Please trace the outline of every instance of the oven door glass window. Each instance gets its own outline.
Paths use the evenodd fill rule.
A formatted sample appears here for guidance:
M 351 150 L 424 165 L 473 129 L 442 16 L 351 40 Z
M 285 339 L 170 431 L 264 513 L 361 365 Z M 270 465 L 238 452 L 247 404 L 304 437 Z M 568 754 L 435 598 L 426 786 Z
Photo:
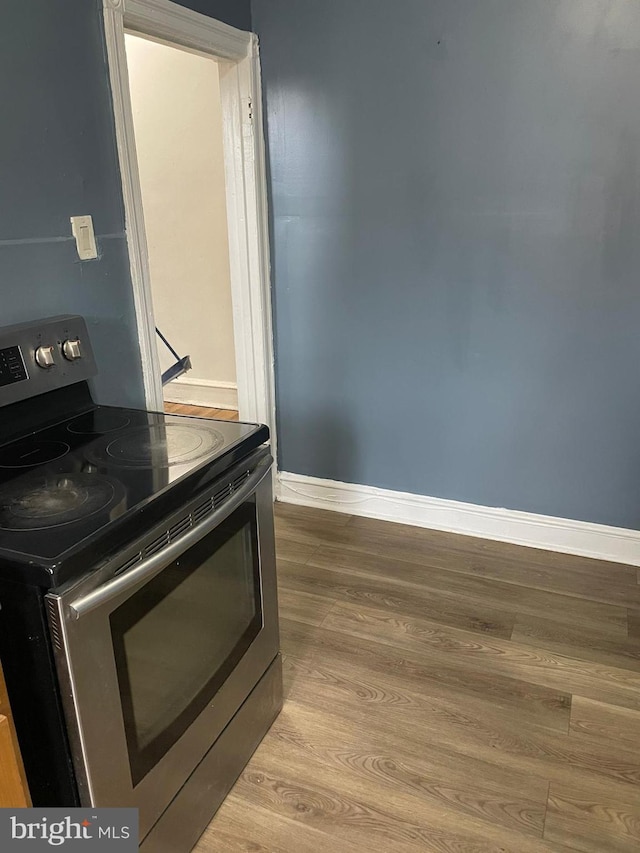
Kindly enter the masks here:
M 262 628 L 259 563 L 255 503 L 248 502 L 167 567 L 111 614 L 111 628 L 133 784 L 137 784 L 170 748 L 211 701 Z

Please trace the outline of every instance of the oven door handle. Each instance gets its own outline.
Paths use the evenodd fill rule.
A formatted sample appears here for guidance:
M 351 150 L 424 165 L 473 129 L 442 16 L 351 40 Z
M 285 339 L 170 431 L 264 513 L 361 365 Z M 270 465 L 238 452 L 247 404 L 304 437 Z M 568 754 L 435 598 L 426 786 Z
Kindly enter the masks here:
M 78 619 L 142 582 L 150 579 L 210 532 L 244 502 L 256 489 L 269 473 L 271 466 L 271 456 L 268 464 L 260 464 L 240 488 L 217 510 L 196 526 L 157 553 L 112 580 L 70 603 L 69 608 L 74 618 Z

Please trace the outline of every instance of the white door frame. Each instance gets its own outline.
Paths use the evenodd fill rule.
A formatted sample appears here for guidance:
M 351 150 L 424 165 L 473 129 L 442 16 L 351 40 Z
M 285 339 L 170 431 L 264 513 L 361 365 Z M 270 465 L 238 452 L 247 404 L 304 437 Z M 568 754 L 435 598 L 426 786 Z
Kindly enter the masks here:
M 260 65 L 257 37 L 166 0 L 103 0 L 104 25 L 125 209 L 125 223 L 142 364 L 146 404 L 151 410 L 162 410 L 163 401 L 152 304 L 150 276 L 125 48 L 125 29 L 159 42 L 179 46 L 198 54 L 211 56 L 219 61 L 224 138 L 225 175 L 239 411 L 241 420 L 264 422 L 270 427 L 275 457 L 275 405 L 265 150 L 262 125 Z

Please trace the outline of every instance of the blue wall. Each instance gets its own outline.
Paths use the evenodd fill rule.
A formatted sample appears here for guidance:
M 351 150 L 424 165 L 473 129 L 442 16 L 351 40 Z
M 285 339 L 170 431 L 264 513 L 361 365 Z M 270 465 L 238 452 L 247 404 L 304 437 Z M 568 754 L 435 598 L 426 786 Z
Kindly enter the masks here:
M 102 400 L 137 403 L 143 400 L 139 351 L 136 336 L 112 115 L 98 4 L 81 0 L 52 3 L 47 0 L 7 0 L 0 9 L 0 100 L 3 110 L 0 144 L 0 282 L 2 298 L 1 325 L 59 313 L 81 313 L 87 317 L 100 368 L 96 389 Z M 80 263 L 70 233 L 69 216 L 91 213 L 101 256 L 99 260 Z
M 243 30 L 251 30 L 251 13 L 249 0 L 177 0 L 179 4 Z
M 280 462 L 282 470 L 477 503 L 631 527 L 640 526 L 640 4 L 617 0 L 322 0 L 253 0 L 252 19 L 261 43 L 271 180 Z
M 101 18 L 101 0 L 6 0 L 0 6 L 0 101 L 3 110 L 0 146 L 0 326 L 58 313 L 80 313 L 87 316 L 100 370 L 94 389 L 102 402 L 142 404 L 144 397 L 124 226 L 124 216 Z M 99 260 L 80 263 L 70 233 L 70 215 L 92 214 L 100 253 Z M 249 26 L 249 0 L 190 0 L 184 4 L 209 13 L 237 26 Z

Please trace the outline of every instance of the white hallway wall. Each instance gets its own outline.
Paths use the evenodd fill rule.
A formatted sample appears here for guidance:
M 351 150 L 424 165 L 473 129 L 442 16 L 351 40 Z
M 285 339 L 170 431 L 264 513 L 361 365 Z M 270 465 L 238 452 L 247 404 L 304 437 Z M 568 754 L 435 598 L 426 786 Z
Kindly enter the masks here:
M 148 245 L 156 323 L 181 356 L 191 354 L 193 371 L 165 388 L 165 399 L 208 405 L 237 408 L 236 381 L 224 177 L 223 145 L 218 66 L 214 61 L 131 35 L 126 36 L 127 58 Z M 162 370 L 172 364 L 172 357 L 163 345 L 158 346 Z

